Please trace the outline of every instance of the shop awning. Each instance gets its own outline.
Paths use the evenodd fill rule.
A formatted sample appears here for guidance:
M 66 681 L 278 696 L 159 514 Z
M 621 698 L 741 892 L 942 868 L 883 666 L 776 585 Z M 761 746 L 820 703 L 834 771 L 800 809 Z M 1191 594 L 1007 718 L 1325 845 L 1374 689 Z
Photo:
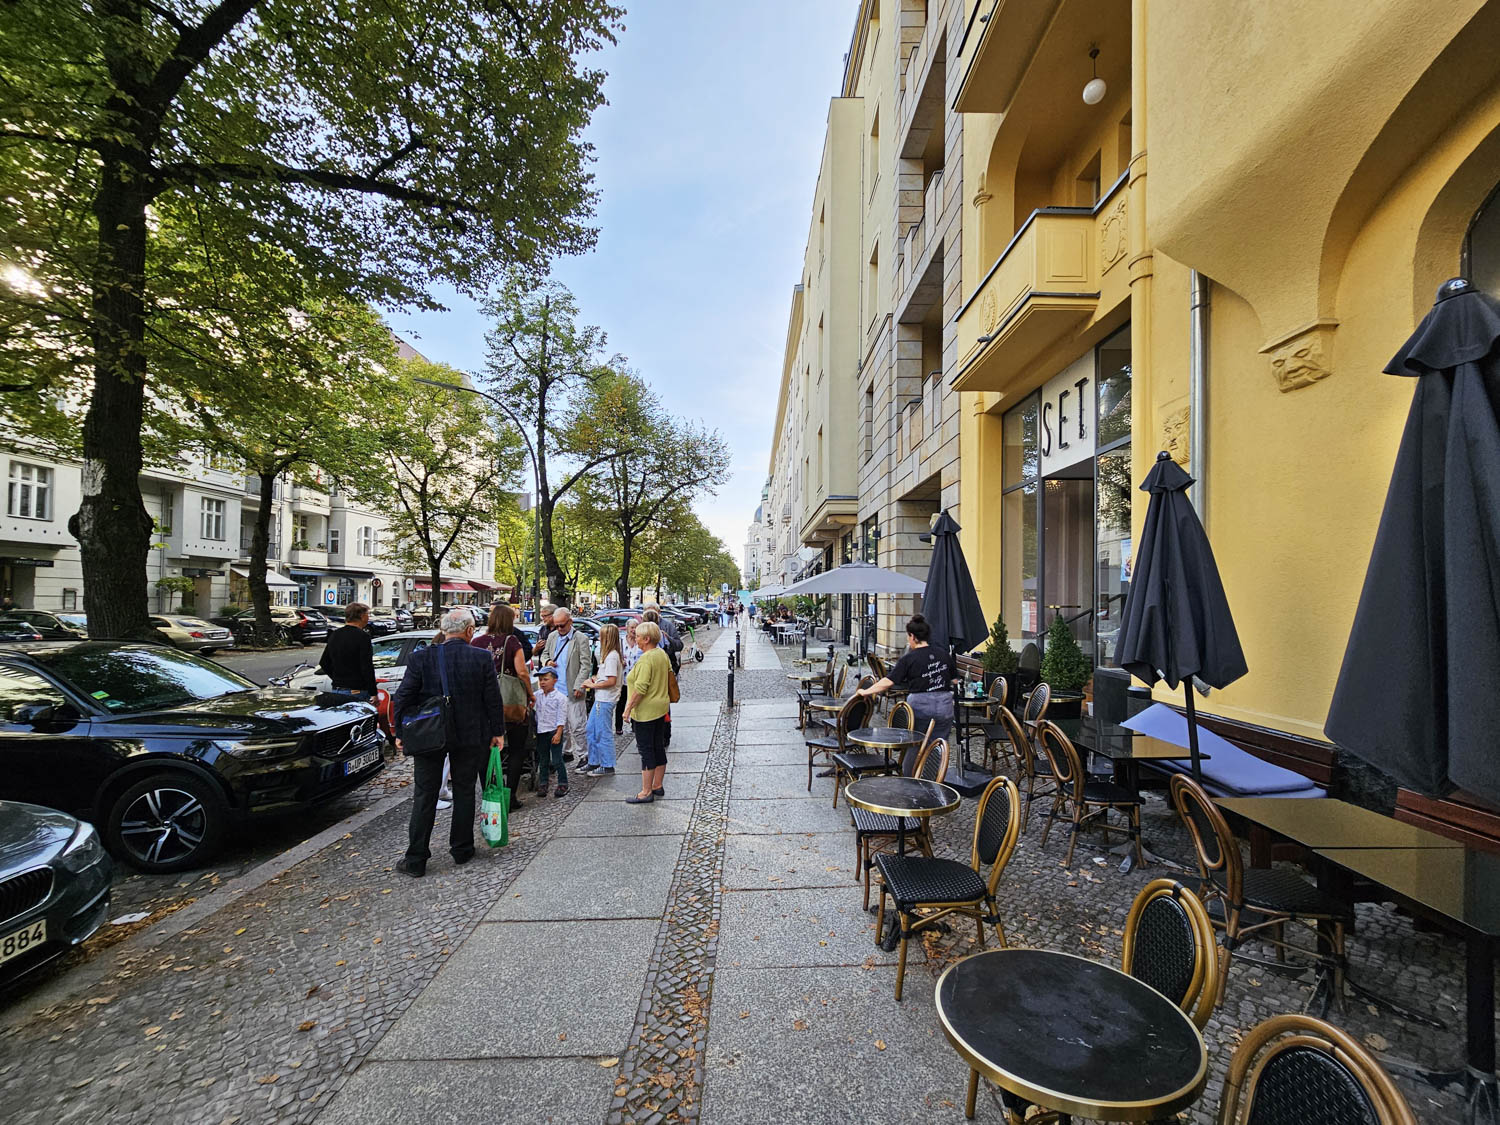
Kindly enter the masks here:
M 480 592 L 490 592 L 502 590 L 509 590 L 510 587 L 481 579 L 469 579 L 468 583 L 471 588 Z
M 442 580 L 441 585 L 441 592 L 459 592 L 468 593 L 473 592 L 473 588 L 464 582 Z M 430 580 L 417 579 L 414 585 L 414 589 L 420 591 L 431 591 L 431 585 Z
M 266 583 L 269 589 L 298 589 L 298 584 L 267 568 L 265 575 Z M 231 566 L 232 574 L 248 581 L 249 575 L 248 569 L 243 567 Z

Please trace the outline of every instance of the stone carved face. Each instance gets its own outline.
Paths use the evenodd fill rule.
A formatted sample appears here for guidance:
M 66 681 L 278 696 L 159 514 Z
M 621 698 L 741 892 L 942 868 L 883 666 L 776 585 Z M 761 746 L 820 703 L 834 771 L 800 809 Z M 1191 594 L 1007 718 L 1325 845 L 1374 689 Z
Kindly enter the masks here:
M 1189 427 L 1189 409 L 1184 407 L 1166 416 L 1162 423 L 1162 448 L 1166 450 L 1175 462 L 1185 467 L 1188 463 L 1190 454 Z
M 1278 354 L 1272 361 L 1273 374 L 1281 390 L 1286 391 L 1306 386 L 1328 376 L 1330 372 L 1324 364 L 1321 345 L 1316 341 L 1309 341 L 1301 346 Z

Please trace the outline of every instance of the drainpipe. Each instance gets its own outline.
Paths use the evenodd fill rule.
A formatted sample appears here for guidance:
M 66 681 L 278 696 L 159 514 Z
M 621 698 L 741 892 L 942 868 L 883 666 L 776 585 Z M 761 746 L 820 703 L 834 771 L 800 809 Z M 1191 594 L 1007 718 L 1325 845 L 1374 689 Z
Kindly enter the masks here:
M 1211 281 L 1194 269 L 1190 279 L 1189 391 L 1190 399 L 1189 436 L 1189 473 L 1200 484 L 1189 493 L 1200 520 L 1206 523 L 1206 488 L 1202 483 L 1206 460 L 1206 401 L 1208 366 L 1208 342 L 1211 300 Z

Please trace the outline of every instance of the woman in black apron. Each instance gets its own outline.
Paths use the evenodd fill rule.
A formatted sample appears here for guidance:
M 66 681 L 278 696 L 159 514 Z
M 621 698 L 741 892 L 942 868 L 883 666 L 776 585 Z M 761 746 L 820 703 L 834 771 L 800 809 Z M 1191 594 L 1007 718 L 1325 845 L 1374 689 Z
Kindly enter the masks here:
M 860 689 L 858 694 L 868 696 L 879 695 L 894 687 L 904 689 L 917 722 L 917 730 L 925 730 L 928 721 L 935 721 L 934 738 L 948 739 L 954 716 L 952 685 L 956 672 L 949 654 L 932 648 L 929 643 L 931 632 L 930 626 L 920 614 L 908 620 L 906 629 L 908 650 L 889 671 L 887 675 L 868 688 Z

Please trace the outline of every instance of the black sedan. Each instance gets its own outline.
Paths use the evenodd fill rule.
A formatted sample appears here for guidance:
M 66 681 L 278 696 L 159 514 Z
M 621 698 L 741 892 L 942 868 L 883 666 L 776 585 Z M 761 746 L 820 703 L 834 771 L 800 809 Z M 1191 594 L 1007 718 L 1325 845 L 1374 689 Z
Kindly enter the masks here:
M 56 810 L 23 803 L 0 801 L 0 989 L 91 937 L 107 916 L 113 866 L 94 827 Z
M 373 706 L 356 702 L 328 704 L 287 689 L 264 689 L 213 662 L 163 646 L 114 642 L 22 643 L 0 649 L 0 798 L 56 807 L 96 824 L 113 854 L 143 871 L 176 871 L 202 864 L 211 857 L 232 821 L 308 808 L 358 786 L 384 768 Z
M 44 639 L 57 639 L 66 640 L 83 639 L 87 637 L 86 615 L 74 612 L 54 613 L 45 611 L 26 609 L 13 609 L 0 616 L 0 621 L 9 624 L 14 623 L 32 628 Z

